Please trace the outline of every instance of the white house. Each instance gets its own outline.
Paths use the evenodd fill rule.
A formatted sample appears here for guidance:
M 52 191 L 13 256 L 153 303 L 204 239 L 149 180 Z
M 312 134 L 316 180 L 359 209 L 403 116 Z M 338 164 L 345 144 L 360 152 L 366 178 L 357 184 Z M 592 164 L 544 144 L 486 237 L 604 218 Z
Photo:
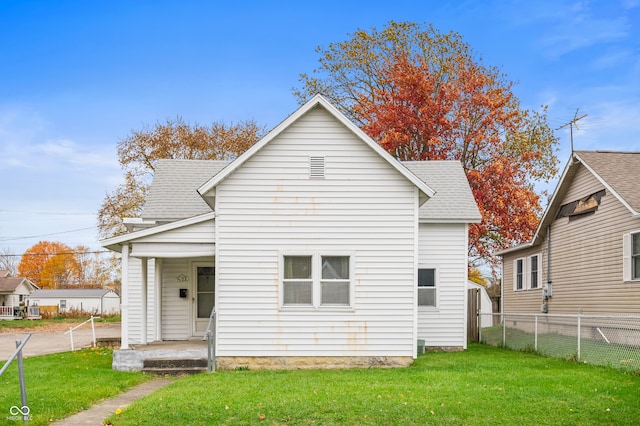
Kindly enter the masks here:
M 301 107 L 245 153 L 231 163 L 215 161 L 166 160 L 159 162 L 142 217 L 128 221 L 130 233 L 102 241 L 103 246 L 122 253 L 122 349 L 116 352 L 130 351 L 132 346 L 168 340 L 186 340 L 204 335 L 213 307 L 216 312 L 214 327 L 218 368 L 310 368 L 344 367 L 368 365 L 409 365 L 416 356 L 416 341 L 425 339 L 427 347 L 461 350 L 466 348 L 467 225 L 481 218 L 459 161 L 398 162 L 319 95 Z M 114 368 L 119 369 L 118 354 L 114 354 Z
M 30 300 L 32 305 L 43 306 L 57 306 L 60 313 L 67 312 L 71 310 L 97 315 L 111 315 L 120 313 L 120 298 L 117 293 L 111 290 L 101 289 L 39 289 L 32 294 Z
M 9 271 L 4 270 L 0 270 L 0 319 L 13 319 L 21 313 L 23 306 L 28 306 L 29 302 L 29 298 L 32 293 L 38 289 L 36 285 L 26 278 L 22 277 L 12 277 Z

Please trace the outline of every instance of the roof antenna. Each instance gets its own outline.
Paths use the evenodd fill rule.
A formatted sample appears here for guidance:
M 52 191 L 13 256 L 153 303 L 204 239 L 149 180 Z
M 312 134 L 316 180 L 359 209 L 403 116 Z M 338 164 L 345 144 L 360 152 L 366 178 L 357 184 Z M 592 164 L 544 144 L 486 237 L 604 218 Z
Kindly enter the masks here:
M 579 117 L 577 116 L 578 114 L 578 110 L 577 108 L 573 119 L 561 126 L 555 129 L 556 131 L 568 126 L 570 127 L 570 132 L 571 154 L 572 158 L 573 156 L 574 151 L 573 136 L 573 128 L 575 125 L 576 129 L 579 129 L 577 123 L 577 122 L 587 116 L 587 114 L 584 114 Z

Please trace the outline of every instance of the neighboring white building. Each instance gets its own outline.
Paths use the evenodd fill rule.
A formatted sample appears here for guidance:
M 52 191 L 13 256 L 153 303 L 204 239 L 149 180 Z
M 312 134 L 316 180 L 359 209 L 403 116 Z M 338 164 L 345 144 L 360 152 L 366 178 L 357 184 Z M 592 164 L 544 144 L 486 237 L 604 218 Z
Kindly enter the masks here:
M 228 368 L 244 365 L 256 368 L 346 367 L 360 365 L 409 365 L 416 356 L 417 339 L 425 340 L 428 348 L 466 349 L 466 317 L 468 224 L 481 218 L 459 161 L 398 162 L 319 95 L 315 97 L 272 130 L 269 134 L 233 162 L 174 160 L 159 161 L 141 219 L 128 220 L 132 232 L 102 241 L 103 246 L 122 253 L 122 350 L 132 345 L 165 340 L 184 340 L 204 335 L 212 308 L 216 309 L 215 334 L 217 367 Z
M 40 306 L 57 306 L 60 313 L 67 312 L 71 310 L 84 312 L 95 315 L 112 315 L 120 313 L 120 297 L 114 291 L 103 289 L 41 289 L 35 291 L 30 298 L 31 305 Z
M 18 311 L 24 306 L 29 306 L 29 298 L 32 293 L 38 289 L 36 285 L 26 278 L 20 277 L 12 277 L 9 271 L 4 270 L 0 270 L 0 319 L 12 319 L 18 315 Z

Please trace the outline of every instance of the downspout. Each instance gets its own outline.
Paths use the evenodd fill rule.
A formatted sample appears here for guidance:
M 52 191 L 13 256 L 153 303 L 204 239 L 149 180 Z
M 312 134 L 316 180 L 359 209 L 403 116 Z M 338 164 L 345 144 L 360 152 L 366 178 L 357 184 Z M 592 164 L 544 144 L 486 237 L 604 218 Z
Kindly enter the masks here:
M 547 283 L 543 289 L 542 296 L 543 301 L 542 303 L 541 312 L 545 314 L 548 313 L 548 301 L 552 294 L 551 266 L 551 225 L 547 225 L 547 236 L 546 234 L 547 242 L 547 260 L 546 264 L 547 268 Z

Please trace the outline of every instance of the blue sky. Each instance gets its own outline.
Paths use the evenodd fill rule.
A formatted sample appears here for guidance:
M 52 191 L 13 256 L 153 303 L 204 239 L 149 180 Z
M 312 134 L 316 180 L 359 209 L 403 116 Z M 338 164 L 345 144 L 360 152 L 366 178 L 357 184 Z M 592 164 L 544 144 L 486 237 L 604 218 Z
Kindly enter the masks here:
M 317 64 L 316 46 L 345 40 L 356 29 L 382 28 L 389 20 L 431 23 L 442 32 L 458 31 L 487 65 L 497 66 L 518 85 L 513 90 L 527 109 L 549 104 L 549 123 L 556 128 L 570 120 L 576 112 L 589 114 L 574 133 L 575 149 L 640 150 L 640 0 L 571 1 L 567 0 L 521 1 L 353 1 L 296 2 L 132 1 L 58 1 L 0 0 L 0 183 L 0 246 L 18 255 L 41 239 L 97 248 L 96 213 L 106 193 L 112 191 L 122 178 L 116 154 L 116 143 L 133 131 L 179 115 L 190 123 L 233 122 L 250 119 L 272 128 L 298 107 L 291 90 L 299 84 L 298 74 L 312 71 Z M 567 128 L 556 133 L 561 139 L 560 159 L 563 167 L 570 153 Z

